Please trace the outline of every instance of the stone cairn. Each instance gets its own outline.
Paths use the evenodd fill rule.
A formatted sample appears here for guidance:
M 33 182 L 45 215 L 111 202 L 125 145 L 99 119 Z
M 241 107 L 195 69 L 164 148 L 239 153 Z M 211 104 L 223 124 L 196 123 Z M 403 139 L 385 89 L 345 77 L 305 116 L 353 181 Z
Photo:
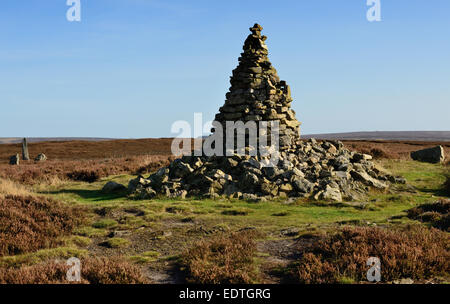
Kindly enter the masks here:
M 250 121 L 258 122 L 265 121 L 269 122 L 274 121 L 278 121 L 279 125 L 279 150 L 295 152 L 300 139 L 300 123 L 295 116 L 295 111 L 291 109 L 291 104 L 292 100 L 291 95 L 290 88 L 285 81 L 280 81 L 276 70 L 271 64 L 268 58 L 268 49 L 265 43 L 267 36 L 261 36 L 262 27 L 256 23 L 250 30 L 251 34 L 247 38 L 243 46 L 244 51 L 239 59 L 239 66 L 234 70 L 230 81 L 231 85 L 230 90 L 226 95 L 226 101 L 224 106 L 219 109 L 219 113 L 215 116 L 215 120 L 221 123 L 223 130 L 226 130 L 226 121 L 243 121 L 244 123 Z M 270 133 L 269 127 L 266 133 Z M 256 134 L 258 139 L 260 134 Z M 227 135 L 223 134 L 224 139 Z
M 341 201 L 345 199 L 355 200 L 363 197 L 370 188 L 385 190 L 389 187 L 389 183 L 404 183 L 404 179 L 387 175 L 375 168 L 371 155 L 349 152 L 340 141 L 328 141 L 318 142 L 313 139 L 306 141 L 300 141 L 300 125 L 291 106 L 292 100 L 289 87 L 285 81 L 280 80 L 274 67 L 269 62 L 265 36 L 261 36 L 262 26 L 255 24 L 245 42 L 238 66 L 232 73 L 230 90 L 226 95 L 225 105 L 221 107 L 215 119 L 225 130 L 227 121 L 257 122 L 264 121 L 270 122 L 279 121 L 279 149 L 275 152 L 278 160 L 275 166 L 264 166 L 267 156 L 243 154 L 234 152 L 229 156 L 200 156 L 188 155 L 175 160 L 169 166 L 162 168 L 147 178 L 140 176 L 130 181 L 128 189 L 132 196 L 138 199 L 150 199 L 160 195 L 172 198 L 199 197 L 217 198 L 221 197 L 254 200 L 266 200 L 281 197 L 307 197 L 318 200 Z M 245 147 L 247 153 L 254 148 L 246 136 Z M 257 129 L 258 140 L 262 134 L 262 129 Z

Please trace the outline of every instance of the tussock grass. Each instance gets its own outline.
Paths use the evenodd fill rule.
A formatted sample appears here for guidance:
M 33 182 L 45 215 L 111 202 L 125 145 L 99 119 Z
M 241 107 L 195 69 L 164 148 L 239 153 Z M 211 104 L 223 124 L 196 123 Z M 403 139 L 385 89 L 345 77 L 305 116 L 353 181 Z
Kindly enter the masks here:
M 102 219 L 92 224 L 92 227 L 95 228 L 99 229 L 106 228 L 112 228 L 118 226 L 118 222 L 116 220 L 112 219 Z
M 0 268 L 5 267 L 19 268 L 23 266 L 28 266 L 37 264 L 54 259 L 67 259 L 73 257 L 77 257 L 79 258 L 87 256 L 88 252 L 86 250 L 70 247 L 56 247 L 58 248 L 43 249 L 30 253 L 26 253 L 17 255 L 0 257 Z
M 0 178 L 0 199 L 1 199 L 8 195 L 19 196 L 27 196 L 31 194 L 31 193 L 26 187 L 8 179 L 6 179 Z
M 111 238 L 101 244 L 104 246 L 110 248 L 125 248 L 129 246 L 130 245 L 130 241 L 129 240 L 117 237 L 113 238 Z

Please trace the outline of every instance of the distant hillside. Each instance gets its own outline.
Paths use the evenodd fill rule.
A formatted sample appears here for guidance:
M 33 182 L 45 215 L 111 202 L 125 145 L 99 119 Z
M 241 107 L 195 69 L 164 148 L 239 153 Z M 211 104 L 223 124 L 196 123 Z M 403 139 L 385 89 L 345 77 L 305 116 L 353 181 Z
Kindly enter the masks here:
M 39 138 L 35 137 L 37 138 L 27 138 L 28 143 L 33 143 L 51 141 L 62 141 L 60 142 L 69 141 L 97 141 L 114 140 L 111 138 L 104 138 L 82 137 L 45 137 Z M 0 144 L 8 144 L 21 143 L 23 139 L 23 138 L 14 137 L 12 138 L 6 138 L 0 137 Z
M 371 132 L 360 132 L 338 133 L 311 134 L 301 135 L 302 139 L 307 139 L 311 138 L 322 139 L 357 140 L 390 140 L 413 141 L 424 141 L 443 142 L 450 141 L 450 131 L 375 131 Z M 94 142 L 116 140 L 112 138 L 77 137 L 43 137 L 41 138 L 27 138 L 29 143 L 33 143 L 53 141 L 59 142 L 74 141 L 83 141 Z M 22 142 L 22 138 L 4 138 L 0 137 L 0 144 L 14 144 Z
M 303 140 L 304 139 L 314 138 L 319 139 L 327 139 L 331 140 L 335 139 L 342 140 L 393 140 L 416 141 L 450 141 L 450 131 L 375 131 L 373 132 L 358 132 L 340 133 L 318 134 L 314 134 L 302 135 Z

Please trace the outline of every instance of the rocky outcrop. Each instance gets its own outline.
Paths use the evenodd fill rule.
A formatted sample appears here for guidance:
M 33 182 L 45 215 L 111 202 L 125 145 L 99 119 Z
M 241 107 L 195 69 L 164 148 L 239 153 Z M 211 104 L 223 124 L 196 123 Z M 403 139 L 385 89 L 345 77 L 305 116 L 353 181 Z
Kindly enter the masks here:
M 430 148 L 416 151 L 410 153 L 412 159 L 415 160 L 423 162 L 436 163 L 443 163 L 445 159 L 445 155 L 444 150 L 442 146 L 438 146 Z

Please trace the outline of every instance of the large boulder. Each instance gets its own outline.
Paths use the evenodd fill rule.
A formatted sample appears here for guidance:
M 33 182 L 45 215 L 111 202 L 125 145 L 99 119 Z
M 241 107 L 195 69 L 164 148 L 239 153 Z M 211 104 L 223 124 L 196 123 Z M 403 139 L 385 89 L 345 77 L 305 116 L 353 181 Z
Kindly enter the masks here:
M 411 157 L 413 160 L 432 163 L 443 163 L 445 159 L 445 155 L 444 150 L 442 146 L 437 146 L 435 147 L 429 148 L 411 152 Z
M 109 182 L 105 184 L 101 191 L 104 193 L 114 193 L 121 192 L 127 190 L 127 186 L 126 188 L 124 185 L 117 183 L 113 181 L 109 181 Z

